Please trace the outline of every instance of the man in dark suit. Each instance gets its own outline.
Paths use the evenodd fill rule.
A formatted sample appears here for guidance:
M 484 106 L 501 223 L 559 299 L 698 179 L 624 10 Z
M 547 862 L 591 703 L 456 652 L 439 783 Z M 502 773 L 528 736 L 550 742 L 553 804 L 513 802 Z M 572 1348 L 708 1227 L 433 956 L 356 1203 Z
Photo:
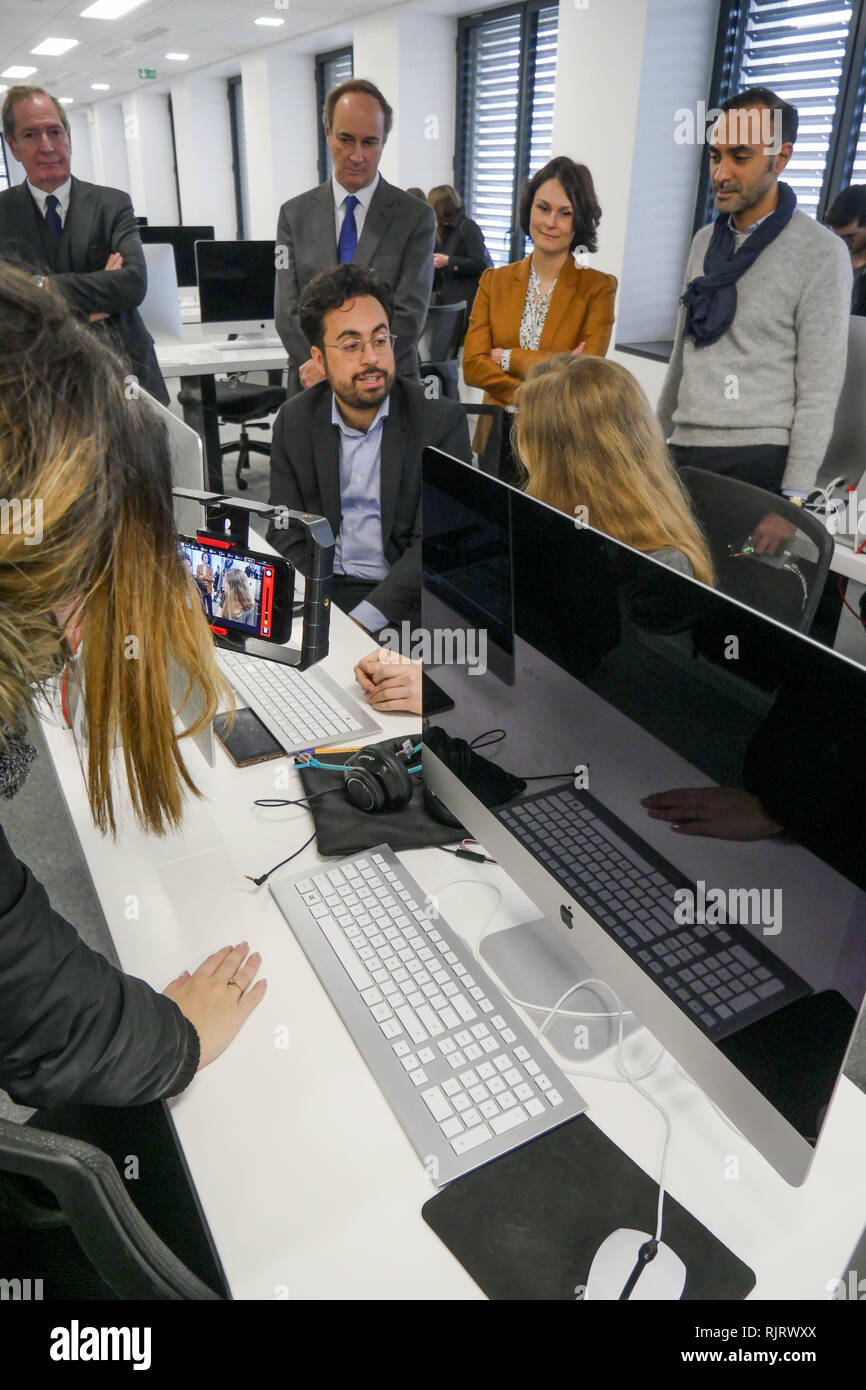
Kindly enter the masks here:
M 431 207 L 388 183 L 377 173 L 380 157 L 392 123 L 393 110 L 373 83 L 353 78 L 328 92 L 322 118 L 335 171 L 329 181 L 284 203 L 277 225 L 275 316 L 276 328 L 292 362 L 289 378 L 289 395 L 324 379 L 304 335 L 299 316 L 300 294 L 313 277 L 337 263 L 352 262 L 375 269 L 392 289 L 394 300 L 393 330 L 397 337 L 396 366 L 398 375 L 418 379 L 417 342 L 424 325 L 432 288 L 435 221 Z
M 300 305 L 301 323 L 314 360 L 327 379 L 284 404 L 273 427 L 270 502 L 274 505 L 326 516 L 335 535 L 334 602 L 371 632 L 419 618 L 421 585 L 420 477 L 422 449 L 432 444 L 469 463 L 472 458 L 464 408 L 454 401 L 427 399 L 422 387 L 395 376 L 390 289 L 373 271 L 346 263 L 318 276 L 305 288 Z M 297 565 L 303 565 L 304 540 L 278 516 L 268 532 L 270 542 Z
M 9 150 L 25 168 L 26 181 L 0 193 L 0 255 L 50 277 L 77 313 L 107 337 L 145 389 L 166 405 L 170 399 L 157 363 L 153 342 L 137 309 L 147 291 L 146 265 L 129 196 L 121 191 L 84 182 L 70 175 L 71 144 L 68 120 L 62 106 L 41 88 L 13 85 L 3 101 L 3 131 Z

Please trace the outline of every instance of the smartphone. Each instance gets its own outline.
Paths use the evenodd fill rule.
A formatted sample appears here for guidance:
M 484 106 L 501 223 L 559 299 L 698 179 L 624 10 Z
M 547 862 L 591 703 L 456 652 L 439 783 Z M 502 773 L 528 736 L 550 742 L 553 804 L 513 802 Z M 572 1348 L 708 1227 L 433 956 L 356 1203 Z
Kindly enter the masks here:
M 248 708 L 242 708 L 237 711 L 232 729 L 227 733 L 227 715 L 221 714 L 214 719 L 214 729 L 216 736 L 235 765 L 243 767 L 285 756 L 285 751 L 254 712 Z
M 291 635 L 294 592 L 294 564 L 281 557 L 267 556 L 249 551 L 240 553 L 227 542 L 216 542 L 201 538 L 180 537 L 178 541 L 182 564 L 198 586 L 205 615 L 215 632 L 235 632 L 277 643 L 285 643 Z

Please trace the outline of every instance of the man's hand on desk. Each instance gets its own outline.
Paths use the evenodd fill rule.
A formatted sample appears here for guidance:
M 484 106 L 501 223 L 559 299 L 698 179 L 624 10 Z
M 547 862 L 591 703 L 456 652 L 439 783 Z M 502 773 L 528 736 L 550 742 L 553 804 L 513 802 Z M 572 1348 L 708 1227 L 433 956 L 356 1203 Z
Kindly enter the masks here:
M 121 269 L 123 265 L 123 258 L 120 252 L 112 252 L 108 258 L 104 268 L 105 271 L 112 271 Z M 93 312 L 88 315 L 88 321 L 92 323 L 101 321 L 109 317 L 108 313 L 104 312 Z
M 671 822 L 671 827 L 676 833 L 743 841 L 762 839 L 781 834 L 783 828 L 766 814 L 758 797 L 741 789 L 724 787 L 682 788 L 650 795 L 641 801 L 651 818 Z
M 218 1057 L 231 1042 L 253 1010 L 262 1001 L 267 985 L 265 979 L 252 984 L 261 964 L 261 956 L 255 952 L 247 958 L 247 942 L 242 942 L 236 947 L 226 947 L 209 956 L 192 975 L 186 971 L 165 987 L 163 993 L 174 1001 L 184 1015 L 195 1027 L 200 1039 L 200 1070 Z
M 317 383 L 325 380 L 325 370 L 310 358 L 299 367 L 299 376 L 302 385 L 305 389 Z
M 355 668 L 355 677 L 363 689 L 366 700 L 378 711 L 406 711 L 420 715 L 422 711 L 422 666 L 420 661 L 415 661 L 389 649 L 381 648 L 361 660 Z

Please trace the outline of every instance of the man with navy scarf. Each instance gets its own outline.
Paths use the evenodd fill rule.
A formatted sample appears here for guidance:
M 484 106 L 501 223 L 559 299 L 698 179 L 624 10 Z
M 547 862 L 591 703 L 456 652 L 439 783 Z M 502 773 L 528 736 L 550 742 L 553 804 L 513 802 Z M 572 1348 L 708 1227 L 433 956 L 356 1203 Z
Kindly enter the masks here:
M 754 88 L 729 99 L 710 135 L 711 176 L 718 215 L 713 224 L 699 231 L 692 242 L 671 360 L 657 410 L 676 465 L 711 469 L 783 494 L 799 505 L 810 494 L 829 442 L 845 373 L 852 270 L 845 248 L 834 234 L 798 209 L 794 191 L 778 178 L 791 159 L 798 123 L 797 110 L 766 88 Z M 781 517 L 769 512 L 754 530 L 751 541 L 758 553 L 773 552 L 793 531 Z

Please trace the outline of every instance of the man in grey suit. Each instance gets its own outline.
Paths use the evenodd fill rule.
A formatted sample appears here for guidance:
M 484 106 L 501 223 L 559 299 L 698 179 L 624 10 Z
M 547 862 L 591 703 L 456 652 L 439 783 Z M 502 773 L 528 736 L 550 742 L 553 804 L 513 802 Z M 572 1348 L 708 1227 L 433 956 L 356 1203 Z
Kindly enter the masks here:
M 335 171 L 326 183 L 287 201 L 281 208 L 277 227 L 275 315 L 276 328 L 291 359 L 289 395 L 324 380 L 324 372 L 314 360 L 299 320 L 299 300 L 304 287 L 318 274 L 337 263 L 353 262 L 374 269 L 390 287 L 394 298 L 393 330 L 398 338 L 395 353 L 397 375 L 418 379 L 417 342 L 424 325 L 432 289 L 435 218 L 430 206 L 384 181 L 377 169 L 393 118 L 392 109 L 378 89 L 365 79 L 351 79 L 328 92 L 322 117 Z
M 12 86 L 3 101 L 3 132 L 12 155 L 25 167 L 26 181 L 0 193 L 0 256 L 48 276 L 78 315 L 108 339 L 112 347 L 124 358 L 142 386 L 166 405 L 169 399 L 156 357 L 153 343 L 138 310 L 147 288 L 146 264 L 129 196 L 122 191 L 85 182 L 71 176 L 71 144 L 68 120 L 62 106 L 40 87 Z

